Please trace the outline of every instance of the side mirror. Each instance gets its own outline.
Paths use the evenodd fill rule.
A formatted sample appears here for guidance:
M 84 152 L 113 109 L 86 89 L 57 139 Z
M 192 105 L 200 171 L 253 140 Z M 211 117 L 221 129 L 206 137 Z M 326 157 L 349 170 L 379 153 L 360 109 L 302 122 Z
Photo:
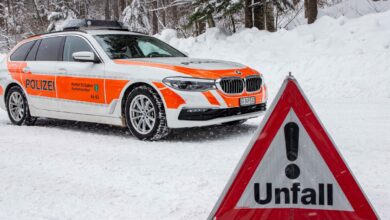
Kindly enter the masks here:
M 87 62 L 100 63 L 100 61 L 98 57 L 92 52 L 86 51 L 79 51 L 81 52 L 76 52 L 72 54 L 73 59 L 78 62 Z

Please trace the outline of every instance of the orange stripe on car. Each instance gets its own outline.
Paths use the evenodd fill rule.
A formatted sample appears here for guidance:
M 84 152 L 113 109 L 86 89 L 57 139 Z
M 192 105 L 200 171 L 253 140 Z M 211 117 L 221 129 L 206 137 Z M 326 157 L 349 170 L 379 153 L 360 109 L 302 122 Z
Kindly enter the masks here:
M 22 77 L 21 75 L 23 71 L 23 67 L 24 69 L 27 65 L 27 63 L 25 62 L 11 62 L 7 61 L 7 68 L 12 78 L 16 81 L 22 84 L 23 85 Z
M 251 75 L 257 74 L 257 72 L 249 67 L 233 69 L 219 70 L 211 70 L 197 69 L 180 66 L 170 65 L 168 64 L 156 63 L 144 61 L 119 60 L 118 60 L 113 61 L 117 64 L 127 65 L 142 66 L 152 67 L 157 68 L 161 68 L 179 72 L 196 78 L 203 78 L 216 79 L 224 77 L 245 77 Z M 238 69 L 241 73 L 239 76 L 236 72 Z
M 206 91 L 201 93 L 206 97 L 210 104 L 220 106 L 220 104 L 214 95 L 209 91 Z
M 0 84 L 0 95 L 4 95 L 3 94 L 4 91 L 2 86 Z
M 36 74 L 29 72 L 24 74 L 23 69 L 27 66 L 27 62 L 7 62 L 7 68 L 12 78 L 20 83 L 25 88 L 26 92 L 30 95 L 54 98 L 67 99 L 65 100 L 79 101 L 102 104 L 110 104 L 114 99 L 118 99 L 122 90 L 129 81 L 127 80 L 119 80 L 109 79 L 105 80 L 102 78 L 86 78 L 80 77 L 60 76 Z
M 61 77 L 57 77 L 57 97 L 61 99 L 80 101 L 95 103 L 103 104 L 105 103 L 104 92 L 104 79 L 94 78 L 82 78 L 63 76 L 59 76 Z
M 106 103 L 109 104 L 115 99 L 118 99 L 122 91 L 125 86 L 129 81 L 130 80 L 122 80 L 106 79 L 105 81 L 106 99 Z
M 31 74 L 30 72 L 26 73 L 23 73 L 23 69 L 27 66 L 27 62 L 7 62 L 7 67 L 10 74 L 13 79 L 21 84 L 25 88 L 26 92 L 30 95 L 49 97 L 56 97 L 56 92 L 55 77 L 56 76 Z
M 153 82 L 153 83 L 160 91 L 165 101 L 167 108 L 174 109 L 180 108 L 179 107 L 179 106 L 186 103 L 184 99 L 179 95 L 166 86 L 162 83 L 158 82 Z

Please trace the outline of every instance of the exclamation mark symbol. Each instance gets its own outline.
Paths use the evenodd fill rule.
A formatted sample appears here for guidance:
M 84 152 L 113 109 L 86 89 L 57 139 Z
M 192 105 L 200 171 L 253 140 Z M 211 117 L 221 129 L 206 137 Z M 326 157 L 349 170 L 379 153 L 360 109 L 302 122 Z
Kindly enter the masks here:
M 284 129 L 287 157 L 288 160 L 292 162 L 296 160 L 297 160 L 298 156 L 299 134 L 299 129 L 298 125 L 294 122 L 290 122 L 285 125 Z M 300 170 L 298 166 L 296 164 L 292 163 L 286 166 L 285 172 L 286 176 L 290 179 L 294 179 L 298 178 L 300 174 Z

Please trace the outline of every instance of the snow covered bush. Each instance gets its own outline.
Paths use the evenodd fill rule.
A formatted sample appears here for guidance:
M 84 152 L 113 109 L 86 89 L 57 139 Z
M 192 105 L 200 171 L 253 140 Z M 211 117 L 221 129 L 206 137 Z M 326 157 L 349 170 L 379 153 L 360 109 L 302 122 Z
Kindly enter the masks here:
M 64 21 L 72 19 L 75 19 L 76 17 L 75 13 L 67 7 L 65 6 L 61 6 L 63 7 L 57 7 L 55 11 L 49 13 L 47 18 L 50 23 L 47 29 L 48 32 L 53 31 L 58 31 L 62 30 Z
M 141 32 L 145 33 L 149 33 L 151 31 L 151 27 L 147 13 L 147 9 L 145 7 L 145 2 L 141 0 L 133 0 L 131 4 L 124 9 L 122 22 L 127 26 L 129 30 Z

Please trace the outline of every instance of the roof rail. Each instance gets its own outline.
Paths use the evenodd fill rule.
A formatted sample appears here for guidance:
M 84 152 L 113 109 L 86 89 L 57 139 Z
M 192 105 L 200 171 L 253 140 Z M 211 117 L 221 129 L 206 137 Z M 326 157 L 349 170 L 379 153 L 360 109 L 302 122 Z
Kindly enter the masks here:
M 68 30 L 55 31 L 47 32 L 36 34 L 31 35 L 26 38 L 31 38 L 44 35 L 55 33 L 68 32 L 79 32 L 86 33 L 86 31 L 85 30 L 73 29 L 66 29 Z
M 65 22 L 63 26 L 63 30 L 67 30 L 71 29 L 73 30 L 77 29 L 79 30 L 98 29 L 114 29 L 123 30 L 127 30 L 129 29 L 125 28 L 122 22 L 109 20 L 102 20 L 82 19 L 74 19 L 66 21 Z

